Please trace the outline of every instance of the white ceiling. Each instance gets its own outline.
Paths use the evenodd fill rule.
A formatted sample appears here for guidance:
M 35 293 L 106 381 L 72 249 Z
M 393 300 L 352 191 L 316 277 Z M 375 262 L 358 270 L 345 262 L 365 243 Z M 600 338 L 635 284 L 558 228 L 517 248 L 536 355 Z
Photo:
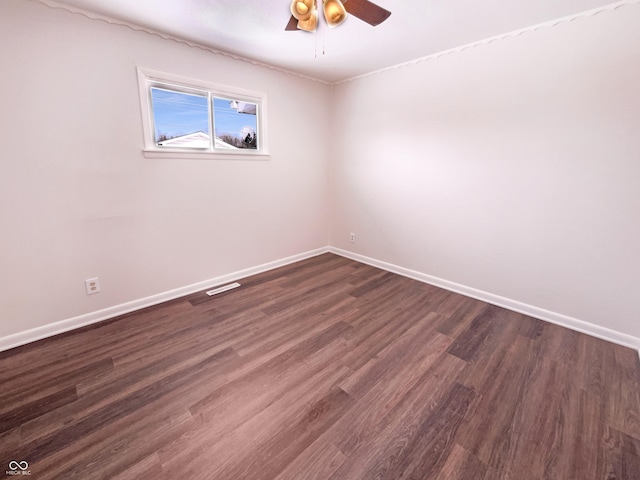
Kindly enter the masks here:
M 609 4 L 611 0 L 376 0 L 377 4 L 393 13 L 388 20 L 375 28 L 351 16 L 341 25 L 333 29 L 327 28 L 322 18 L 317 34 L 300 31 L 288 32 L 284 30 L 290 16 L 288 0 L 59 0 L 62 3 L 169 34 L 184 39 L 329 82 L 334 82 L 491 37 Z

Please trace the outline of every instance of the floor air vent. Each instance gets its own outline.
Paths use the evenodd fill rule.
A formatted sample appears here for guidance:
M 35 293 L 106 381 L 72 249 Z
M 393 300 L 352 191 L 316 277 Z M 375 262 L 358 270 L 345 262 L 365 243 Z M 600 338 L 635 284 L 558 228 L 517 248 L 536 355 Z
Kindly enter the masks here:
M 213 289 L 206 292 L 207 296 L 213 296 L 217 294 L 221 293 L 237 288 L 241 286 L 242 285 L 236 282 L 231 284 L 230 284 Z

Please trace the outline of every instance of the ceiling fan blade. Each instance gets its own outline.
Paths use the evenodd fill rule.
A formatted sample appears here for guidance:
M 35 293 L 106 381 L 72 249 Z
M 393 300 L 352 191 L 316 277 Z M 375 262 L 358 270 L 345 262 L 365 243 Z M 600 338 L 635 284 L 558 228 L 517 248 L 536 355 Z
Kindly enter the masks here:
M 287 31 L 294 31 L 298 30 L 297 26 L 298 22 L 298 20 L 292 15 L 290 18 L 288 23 L 285 29 Z
M 377 26 L 388 18 L 391 14 L 391 12 L 367 0 L 345 0 L 344 6 L 348 13 L 356 17 L 373 26 Z

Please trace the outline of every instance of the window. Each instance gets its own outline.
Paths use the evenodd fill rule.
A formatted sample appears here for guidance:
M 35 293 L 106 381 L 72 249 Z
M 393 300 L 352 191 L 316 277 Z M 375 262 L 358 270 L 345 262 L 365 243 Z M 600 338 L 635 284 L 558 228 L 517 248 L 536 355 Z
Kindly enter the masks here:
M 143 69 L 138 69 L 141 105 L 144 122 L 145 155 L 152 157 L 167 157 L 172 156 L 192 158 L 211 157 L 215 158 L 264 157 L 268 155 L 265 121 L 266 97 L 262 94 L 207 83 Z

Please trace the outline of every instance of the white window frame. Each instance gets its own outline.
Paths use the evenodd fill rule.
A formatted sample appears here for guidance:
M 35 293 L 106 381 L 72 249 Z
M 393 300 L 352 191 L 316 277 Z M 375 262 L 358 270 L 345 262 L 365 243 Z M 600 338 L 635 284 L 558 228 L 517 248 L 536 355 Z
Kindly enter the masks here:
M 267 99 L 266 94 L 211 83 L 139 67 L 137 69 L 141 110 L 143 122 L 143 137 L 144 141 L 143 154 L 147 158 L 223 159 L 248 159 L 263 160 L 269 158 L 267 126 Z M 209 99 L 209 110 L 211 114 L 209 119 L 210 145 L 207 149 L 165 147 L 158 146 L 155 141 L 155 132 L 151 96 L 151 87 L 157 87 L 185 93 L 207 94 Z M 256 119 L 257 123 L 258 149 L 225 149 L 215 148 L 215 134 L 213 126 L 213 110 L 212 97 L 232 98 L 257 105 Z

